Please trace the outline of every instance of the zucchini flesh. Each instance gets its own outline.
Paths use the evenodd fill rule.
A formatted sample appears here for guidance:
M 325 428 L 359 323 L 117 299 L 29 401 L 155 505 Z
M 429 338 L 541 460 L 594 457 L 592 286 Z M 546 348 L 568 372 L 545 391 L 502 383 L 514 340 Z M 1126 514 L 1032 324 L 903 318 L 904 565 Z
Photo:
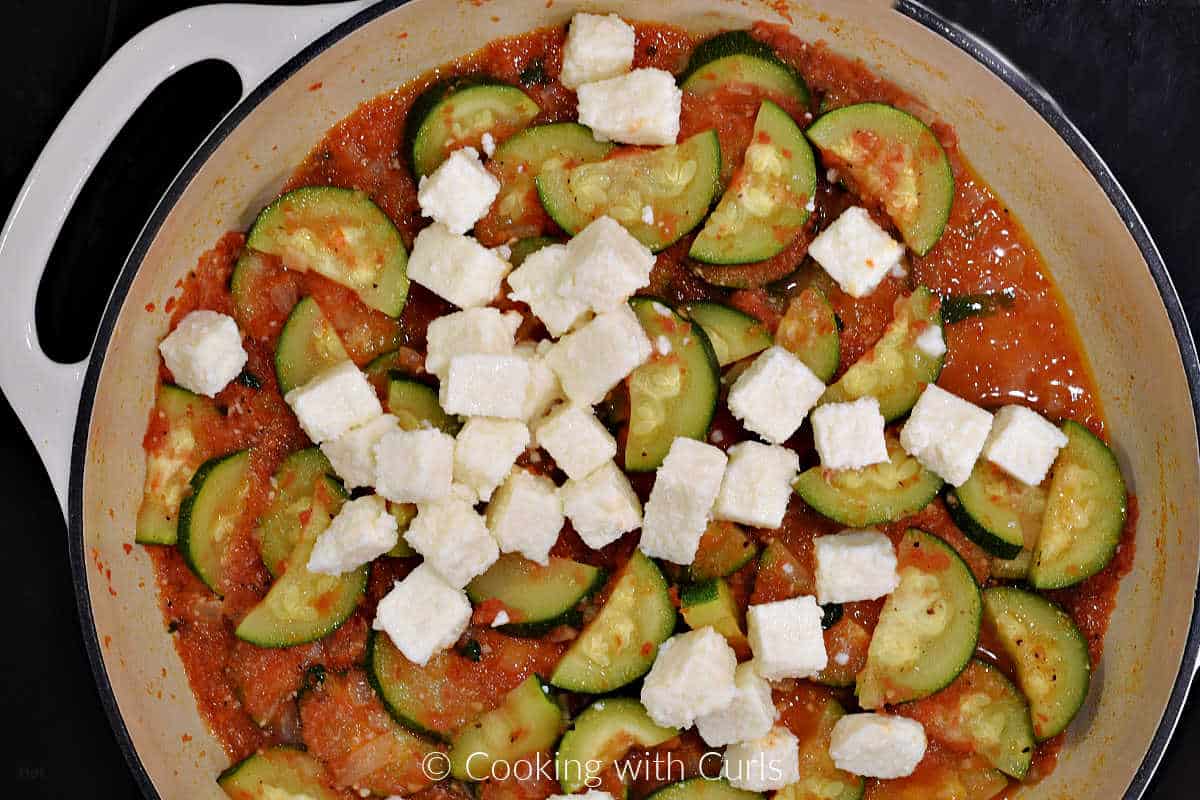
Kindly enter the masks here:
M 849 527 L 860 528 L 899 520 L 921 510 L 934 500 L 943 483 L 942 479 L 922 466 L 916 459 L 904 451 L 895 435 L 889 431 L 885 437 L 889 461 L 854 470 L 830 470 L 817 465 L 799 474 L 792 487 L 807 504 L 824 516 Z
M 633 748 L 646 749 L 666 742 L 679 734 L 677 729 L 660 726 L 653 721 L 641 703 L 632 698 L 614 697 L 596 701 L 576 717 L 571 728 L 563 736 L 558 748 L 556 760 L 558 777 L 564 793 L 573 794 L 595 785 L 598 778 L 607 767 L 621 759 Z
M 646 798 L 646 800 L 764 800 L 765 794 L 734 788 L 725 778 L 712 779 L 701 777 L 696 777 L 677 783 L 671 784 L 655 791 Z
M 707 301 L 700 301 L 684 306 L 685 315 L 703 329 L 713 349 L 719 366 L 723 367 L 767 349 L 773 342 L 771 334 L 760 321 L 743 312 L 723 304 Z
M 1024 580 L 1028 577 L 1029 569 L 1032 563 L 1032 550 L 1022 550 L 1014 559 L 1003 559 L 994 557 L 989 560 L 989 572 L 992 577 L 1004 580 Z
M 840 362 L 840 335 L 836 315 L 832 306 L 822 291 L 811 285 L 791 299 L 776 332 L 776 341 L 803 362 L 823 382 L 828 383 L 836 372 Z
M 955 550 L 940 538 L 919 529 L 908 529 L 897 547 L 899 586 L 886 600 L 872 637 L 865 669 L 858 675 L 856 692 L 859 702 L 867 710 L 927 697 L 949 685 L 971 661 L 979 636 L 982 605 L 980 590 L 969 568 Z
M 218 786 L 233 800 L 278 800 L 290 797 L 306 797 L 312 800 L 341 800 L 342 793 L 332 788 L 331 779 L 320 761 L 298 748 L 286 746 L 275 746 L 257 752 L 227 769 L 217 779 Z
M 815 194 L 817 182 L 815 160 L 811 149 L 799 128 L 787 112 L 767 99 L 761 105 L 756 118 L 751 141 L 740 168 L 735 172 L 731 183 L 690 248 L 688 256 L 701 262 L 715 264 L 745 264 L 771 258 L 787 248 L 809 219 L 808 204 Z
M 1026 548 L 1032 548 L 1038 539 L 1046 505 L 1047 493 L 1043 488 L 1023 484 L 986 459 L 981 458 L 975 466 L 969 479 L 959 487 L 948 489 L 945 500 L 948 511 L 960 529 L 973 541 L 999 559 L 1014 559 Z
M 873 800 L 990 800 L 1001 797 L 1010 784 L 1008 777 L 988 765 L 986 761 L 977 756 L 931 748 L 912 775 L 903 778 L 870 781 L 869 797 Z
M 926 385 L 936 382 L 946 356 L 930 357 L 915 345 L 916 338 L 931 325 L 941 327 L 939 298 L 926 287 L 920 286 L 911 294 L 896 300 L 894 307 L 894 316 L 875 345 L 846 371 L 838 381 L 827 389 L 820 403 L 853 401 L 865 396 L 873 396 L 878 399 L 881 413 L 887 421 L 895 420 L 911 410 Z
M 230 279 L 230 289 L 235 318 L 242 329 L 246 329 L 248 322 L 256 317 L 262 305 L 262 282 L 278 271 L 278 267 L 271 263 L 265 254 L 244 248 L 236 263 Z
M 694 135 L 679 144 L 652 149 L 638 148 L 618 148 L 602 161 L 565 168 L 545 168 L 536 180 L 539 197 L 547 213 L 565 231 L 573 236 L 598 217 L 608 215 L 620 223 L 635 237 L 654 252 L 668 247 L 699 224 L 707 213 L 718 190 L 720 165 L 720 145 L 715 131 L 709 130 Z M 653 222 L 647 223 L 644 209 L 651 209 Z
M 349 359 L 348 354 L 336 331 L 314 299 L 310 297 L 304 297 L 294 306 L 281 332 L 277 343 L 274 361 L 276 374 L 281 394 L 303 385 L 323 371 Z
M 1090 682 L 1090 663 L 1087 643 L 1068 614 L 1048 600 L 1036 594 L 1013 587 L 992 587 L 983 594 L 985 624 L 1015 668 L 1017 683 L 1029 701 L 1034 734 L 1038 741 L 1043 741 L 1064 731 L 1085 702 Z
M 563 721 L 563 713 L 550 694 L 550 689 L 537 675 L 531 675 L 507 695 L 500 707 L 486 713 L 465 727 L 454 739 L 449 754 L 452 775 L 461 780 L 481 781 L 489 777 L 492 765 L 498 761 L 510 764 L 531 753 L 549 749 L 559 737 Z
M 286 268 L 297 271 L 312 271 L 354 291 L 366 305 L 392 317 L 398 317 L 405 306 L 408 291 L 407 253 L 399 232 L 389 218 L 364 192 L 336 187 L 320 186 L 297 189 L 283 195 L 260 213 L 247 236 L 246 247 L 279 257 Z
M 729 31 L 714 36 L 700 43 L 694 50 L 680 80 L 681 89 L 694 95 L 705 96 L 721 89 L 735 87 L 740 94 L 756 90 L 764 95 L 781 99 L 798 107 L 808 106 L 809 92 L 803 79 L 795 69 L 783 62 L 767 44 L 755 39 L 746 31 Z
M 311 508 L 318 481 L 323 481 L 329 498 L 329 512 L 336 515 L 347 496 L 341 484 L 336 480 L 332 466 L 318 447 L 312 447 L 295 452 L 284 459 L 272 478 L 272 499 L 260 520 L 257 533 L 260 554 L 264 564 L 273 577 L 278 577 L 283 571 L 288 559 L 300 540 L 303 527 L 301 516 Z
M 717 405 L 720 379 L 716 356 L 701 327 L 688 321 L 660 301 L 649 298 L 633 298 L 630 303 L 649 340 L 655 345 L 651 359 L 634 370 L 628 379 L 630 414 L 625 449 L 625 469 L 631 471 L 650 471 L 661 465 L 674 439 L 681 436 L 705 441 Z
M 781 723 L 790 729 L 799 741 L 800 780 L 775 792 L 775 800 L 859 800 L 864 792 L 866 782 L 860 777 L 838 769 L 829 753 L 832 731 L 838 720 L 845 716 L 845 710 L 829 690 L 799 683 L 781 691 L 777 704 Z
M 198 468 L 190 483 L 192 493 L 182 501 L 180 508 L 177 547 L 191 570 L 213 591 L 220 594 L 224 573 L 223 557 L 244 510 L 248 487 L 250 450 L 242 450 L 210 459 Z
M 1102 570 L 1114 557 L 1125 524 L 1127 512 L 1127 494 L 1119 464 L 1107 445 L 1083 426 L 1068 420 L 1061 426 L 1069 441 L 1060 452 L 1054 465 L 1041 528 L 1029 573 L 1030 584 L 1039 589 L 1054 589 L 1074 585 Z
M 675 626 L 676 612 L 669 593 L 667 583 L 659 568 L 639 551 L 635 552 L 615 578 L 612 590 L 597 616 L 585 627 L 560 660 L 550 679 L 554 686 L 570 691 L 597 694 L 612 691 L 633 681 L 645 674 L 653 664 L 660 644 L 672 635 Z
M 415 556 L 416 552 L 403 536 L 418 512 L 414 503 L 396 503 L 388 500 L 387 507 L 389 512 L 397 522 L 398 534 L 398 540 L 396 546 L 385 555 L 395 558 L 405 558 Z
M 468 145 L 480 150 L 483 134 L 490 133 L 497 142 L 506 139 L 529 124 L 540 111 L 539 106 L 527 95 L 516 87 L 489 81 L 454 79 L 431 86 L 415 101 L 406 118 L 406 138 L 413 168 L 418 178 L 432 173 L 455 150 Z
M 166 425 L 163 434 L 147 452 L 146 474 L 143 496 L 136 522 L 136 541 L 141 544 L 172 545 L 176 543 L 180 506 L 189 486 L 189 481 L 206 458 L 208 449 L 202 444 L 204 428 L 222 418 L 212 400 L 170 384 L 163 384 L 158 387 L 154 413 Z
M 740 609 L 727 582 L 719 577 L 686 586 L 680 593 L 680 611 L 685 621 L 693 631 L 705 627 L 711 627 L 723 636 L 737 654 L 749 655 L 749 645 L 740 620 Z
M 434 388 L 408 377 L 402 373 L 392 371 L 388 383 L 386 410 L 399 419 L 399 425 L 402 430 L 410 431 L 426 426 L 431 426 L 451 435 L 456 435 L 462 426 L 457 417 L 447 414 L 441 407 L 437 392 Z
M 737 571 L 751 561 L 758 553 L 757 545 L 736 523 L 720 520 L 711 520 L 700 540 L 696 557 L 687 572 L 692 581 L 701 582 L 713 578 L 724 577 Z
M 578 626 L 581 622 L 580 603 L 604 585 L 604 573 L 601 569 L 568 559 L 553 557 L 545 567 L 517 554 L 505 554 L 485 572 L 470 582 L 465 590 L 475 607 L 490 600 L 502 602 L 512 622 L 499 627 L 502 632 L 518 636 L 538 636 L 561 624 Z
M 821 116 L 806 131 L 808 137 L 821 152 L 826 165 L 847 171 L 858 193 L 882 205 L 903 236 L 906 245 L 919 255 L 925 255 L 938 241 L 949 217 L 955 189 L 950 163 L 938 139 L 926 125 L 911 114 L 881 103 L 862 103 L 833 110 Z

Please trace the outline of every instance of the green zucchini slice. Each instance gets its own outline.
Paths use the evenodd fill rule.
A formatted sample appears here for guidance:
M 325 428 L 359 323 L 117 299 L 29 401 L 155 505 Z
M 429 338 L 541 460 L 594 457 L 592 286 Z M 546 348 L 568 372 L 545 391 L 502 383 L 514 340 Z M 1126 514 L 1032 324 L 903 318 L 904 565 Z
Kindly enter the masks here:
M 778 344 L 791 352 L 805 364 L 823 382 L 828 383 L 836 372 L 840 362 L 840 333 L 836 313 L 823 292 L 813 285 L 803 290 L 791 300 L 777 329 L 775 337 Z
M 350 358 L 336 331 L 313 298 L 305 297 L 294 306 L 281 332 L 277 343 L 274 362 L 277 379 L 282 395 L 305 384 L 321 372 Z
M 1022 581 L 1027 579 L 1032 560 L 1032 551 L 1025 549 L 1012 559 L 1003 559 L 993 556 L 989 561 L 989 571 L 992 577 L 1003 580 L 1011 580 Z
M 646 800 L 764 800 L 765 795 L 758 793 L 735 788 L 724 778 L 713 779 L 702 777 L 696 777 L 661 788 L 647 796 Z
M 549 749 L 559 737 L 563 724 L 563 713 L 551 695 L 550 688 L 537 675 L 531 675 L 507 695 L 501 705 L 470 723 L 456 735 L 451 745 L 449 756 L 452 776 L 461 780 L 482 781 L 490 776 L 492 765 L 498 761 L 511 763 L 528 754 Z
M 518 636 L 538 636 L 562 624 L 578 626 L 581 621 L 580 603 L 603 586 L 606 573 L 601 569 L 568 559 L 552 557 L 546 567 L 516 554 L 505 554 L 485 572 L 467 585 L 466 591 L 472 603 L 477 606 L 490 600 L 502 602 L 512 622 L 498 627 L 503 633 Z
M 389 377 L 386 407 L 387 411 L 398 418 L 402 430 L 413 430 L 428 425 L 455 436 L 461 428 L 461 422 L 457 417 L 446 413 L 441 407 L 436 389 L 413 379 L 400 372 L 392 372 Z
M 640 702 L 633 698 L 613 697 L 596 701 L 576 717 L 571 729 L 564 734 L 558 748 L 556 760 L 558 778 L 564 793 L 573 794 L 595 785 L 595 781 L 608 766 L 620 760 L 633 748 L 646 749 L 666 742 L 679 734 L 677 729 L 660 726 L 654 722 Z
M 792 689 L 783 691 L 779 702 L 781 722 L 799 738 L 800 780 L 777 791 L 773 800 L 859 800 L 863 795 L 866 786 L 863 778 L 838 769 L 829 753 L 830 742 L 834 725 L 847 713 L 830 691 L 800 684 Z
M 344 795 L 333 788 L 331 779 L 320 761 L 298 748 L 286 746 L 274 746 L 257 752 L 227 769 L 217 778 L 217 783 L 232 800 L 278 800 L 291 797 L 306 797 L 312 800 L 340 800 Z
M 767 349 L 773 342 L 772 336 L 763 324 L 744 312 L 719 303 L 708 301 L 700 301 L 685 305 L 683 310 L 688 318 L 703 329 L 713 349 L 719 366 L 723 367 Z
M 522 265 L 528 256 L 547 246 L 558 242 L 553 237 L 545 236 L 535 236 L 520 239 L 511 246 L 511 253 L 509 261 L 514 270 Z
M 189 567 L 210 589 L 219 594 L 224 574 L 223 557 L 232 535 L 241 519 L 249 486 L 250 450 L 243 450 L 210 459 L 199 467 L 191 480 L 191 494 L 183 500 L 180 506 L 177 546 Z
M 704 627 L 711 627 L 723 636 L 736 653 L 749 653 L 749 644 L 740 620 L 740 609 L 727 582 L 721 578 L 715 578 L 686 586 L 680 591 L 680 612 L 688 626 L 694 631 Z
M 492 81 L 468 78 L 449 80 L 433 85 L 418 97 L 406 117 L 406 133 L 407 147 L 414 171 L 418 177 L 430 174 L 455 150 L 469 145 L 480 150 L 483 134 L 490 133 L 496 141 L 501 141 L 527 126 L 540 112 L 539 106 L 527 95 L 516 87 Z
M 1026 548 L 1032 548 L 1038 539 L 1046 505 L 1047 493 L 1044 488 L 1028 486 L 1012 477 L 986 459 L 979 459 L 969 479 L 958 488 L 948 488 L 945 499 L 947 508 L 958 527 L 973 541 L 999 559 L 1014 559 Z
M 682 89 L 694 95 L 704 96 L 724 88 L 734 88 L 741 93 L 755 90 L 766 96 L 789 101 L 799 107 L 808 106 L 809 92 L 803 79 L 797 71 L 779 58 L 770 46 L 754 38 L 746 30 L 721 33 L 701 42 L 693 51 L 689 61 L 679 80 Z
M 758 553 L 757 544 L 736 523 L 720 520 L 711 520 L 700 540 L 696 557 L 688 570 L 688 576 L 692 581 L 699 582 L 732 574 L 750 562 Z
M 254 318 L 256 311 L 262 304 L 262 286 L 260 282 L 270 277 L 277 269 L 264 254 L 244 248 L 236 263 L 230 279 L 230 289 L 235 318 L 241 328 L 245 329 L 248 321 Z
M 272 478 L 273 496 L 260 520 L 257 533 L 260 555 L 272 577 L 279 577 L 295 547 L 299 543 L 304 526 L 300 518 L 311 508 L 318 481 L 323 482 L 328 495 L 329 512 L 336 516 L 348 494 L 335 476 L 331 464 L 318 447 L 310 447 L 291 454 L 279 466 Z

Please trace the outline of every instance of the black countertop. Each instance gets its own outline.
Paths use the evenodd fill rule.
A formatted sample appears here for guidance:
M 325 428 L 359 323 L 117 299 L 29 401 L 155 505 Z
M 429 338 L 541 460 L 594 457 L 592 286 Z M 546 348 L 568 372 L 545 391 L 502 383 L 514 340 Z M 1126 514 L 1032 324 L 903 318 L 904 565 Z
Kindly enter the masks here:
M 1194 325 L 1200 320 L 1200 281 L 1192 270 L 1200 261 L 1200 238 L 1192 230 L 1200 209 L 1194 184 L 1200 175 L 1194 133 L 1200 125 L 1200 4 L 1181 0 L 927 0 L 927 4 L 988 40 L 1049 89 L 1114 170 L 1156 238 Z M 131 798 L 137 793 L 99 705 L 79 633 L 61 515 L 39 460 L 5 400 L 0 400 L 0 504 L 8 510 L 6 567 L 11 577 L 3 581 L 9 643 L 0 654 L 0 709 L 12 732 L 0 751 L 0 782 L 14 797 Z M 228 67 L 210 65 L 185 71 L 154 95 L 123 134 L 86 189 L 57 249 L 38 305 L 41 330 L 51 352 L 65 361 L 83 356 L 110 284 L 141 224 L 180 164 L 238 93 L 238 80 Z M 132 34 L 161 16 L 196 3 L 154 0 L 16 0 L 6 4 L 5 45 L 0 51 L 0 108 L 7 109 L 0 132 L 0 211 L 7 211 L 34 159 L 69 104 L 103 62 Z M 1191 758 L 1200 753 L 1200 710 L 1192 703 L 1148 797 L 1159 800 L 1197 796 L 1196 782 L 1189 779 Z

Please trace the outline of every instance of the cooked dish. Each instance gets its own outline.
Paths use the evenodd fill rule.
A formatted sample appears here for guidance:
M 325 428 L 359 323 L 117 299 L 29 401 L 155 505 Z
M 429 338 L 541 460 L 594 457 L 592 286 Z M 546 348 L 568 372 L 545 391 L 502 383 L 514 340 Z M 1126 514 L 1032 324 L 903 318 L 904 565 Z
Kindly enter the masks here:
M 995 798 L 1046 775 L 1088 691 L 1120 580 L 1132 564 L 1136 506 L 1110 447 L 1083 347 L 1043 260 L 1003 203 L 973 171 L 934 109 L 831 49 L 766 23 L 701 39 L 675 27 L 579 13 L 569 25 L 504 39 L 365 104 L 326 135 L 246 233 L 227 233 L 178 287 L 145 445 L 148 472 L 136 535 L 154 559 L 162 610 L 200 709 L 233 765 L 215 780 L 233 798 L 460 797 L 541 799 L 590 791 L 593 799 Z

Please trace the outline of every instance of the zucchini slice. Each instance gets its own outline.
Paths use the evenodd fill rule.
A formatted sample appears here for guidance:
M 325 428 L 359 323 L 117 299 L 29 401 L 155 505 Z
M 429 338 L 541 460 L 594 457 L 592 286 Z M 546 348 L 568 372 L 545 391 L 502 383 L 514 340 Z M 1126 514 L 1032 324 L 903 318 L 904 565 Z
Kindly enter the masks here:
M 165 428 L 147 449 L 146 474 L 142 501 L 137 516 L 135 540 L 141 544 L 172 545 L 176 543 L 180 506 L 189 487 L 189 481 L 206 458 L 206 449 L 201 443 L 204 428 L 217 422 L 222 417 L 212 400 L 170 384 L 163 384 L 158 387 L 152 427 L 164 422 Z
M 723 636 L 736 653 L 749 655 L 749 644 L 740 620 L 741 611 L 727 582 L 721 578 L 714 578 L 703 582 L 691 584 L 683 588 L 680 593 L 680 612 L 688 626 L 694 631 L 704 627 L 711 627 Z
M 398 317 L 405 306 L 408 291 L 407 252 L 399 232 L 389 218 L 364 192 L 337 187 L 320 186 L 296 189 L 283 195 L 260 213 L 247 236 L 247 248 L 279 257 L 286 268 L 298 271 L 312 271 L 354 291 L 366 305 L 392 317 Z
M 848 369 L 838 381 L 827 389 L 820 403 L 853 401 L 865 396 L 873 396 L 878 399 L 881 413 L 888 422 L 905 415 L 915 404 L 925 385 L 936 382 L 942 368 L 945 356 L 931 357 L 916 346 L 915 340 L 929 325 L 941 326 L 939 297 L 925 287 L 920 285 L 912 294 L 897 299 L 894 305 L 894 316 L 875 345 Z
M 625 697 L 614 697 L 596 701 L 576 717 L 571 728 L 563 736 L 558 748 L 556 760 L 558 778 L 564 793 L 573 794 L 594 785 L 596 780 L 607 767 L 621 759 L 633 748 L 646 749 L 666 742 L 679 734 L 677 729 L 660 726 L 654 722 L 638 700 Z
M 554 686 L 569 691 L 596 694 L 612 691 L 641 677 L 652 667 L 660 644 L 672 635 L 677 615 L 665 579 L 659 568 L 639 551 L 635 552 L 616 577 L 611 592 L 597 616 L 586 626 L 564 654 L 550 679 Z
M 475 578 L 466 588 L 467 595 L 475 606 L 491 600 L 502 602 L 512 621 L 498 628 L 504 633 L 516 636 L 538 636 L 562 624 L 578 626 L 582 620 L 578 605 L 604 585 L 604 570 L 568 559 L 553 557 L 545 567 L 517 554 L 505 554 L 483 574 Z
M 871 640 L 866 666 L 857 679 L 856 692 L 859 702 L 867 710 L 927 697 L 952 683 L 970 662 L 978 641 L 982 609 L 980 590 L 969 567 L 951 546 L 933 534 L 914 528 L 907 531 L 897 547 L 899 586 L 885 603 Z
M 528 95 L 516 87 L 478 78 L 450 80 L 435 84 L 420 95 L 413 104 L 406 118 L 406 139 L 413 168 L 418 178 L 430 174 L 455 150 L 465 146 L 480 148 L 483 135 L 489 132 L 497 142 L 506 139 L 529 124 L 541 110 Z
M 457 417 L 446 413 L 441 407 L 436 389 L 411 378 L 401 372 L 392 372 L 389 377 L 386 407 L 387 411 L 398 418 L 402 430 L 413 430 L 428 425 L 455 436 L 461 428 L 461 422 Z
M 703 329 L 713 349 L 719 366 L 723 367 L 767 349 L 773 344 L 772 336 L 762 323 L 744 312 L 719 303 L 708 301 L 700 301 L 683 306 L 686 316 Z
M 764 800 L 765 794 L 734 788 L 725 778 L 712 779 L 703 777 L 697 777 L 669 785 L 655 791 L 647 796 L 646 800 Z
M 807 130 L 807 136 L 820 151 L 825 164 L 848 172 L 858 193 L 881 204 L 902 234 L 907 246 L 919 255 L 925 255 L 938 241 L 949 217 L 955 191 L 954 179 L 948 158 L 937 138 L 925 124 L 911 114 L 881 103 L 862 103 L 833 110 L 821 116 Z
M 550 688 L 537 675 L 531 675 L 507 695 L 499 707 L 484 714 L 461 730 L 454 739 L 449 754 L 452 776 L 461 780 L 481 781 L 489 777 L 492 765 L 499 761 L 511 763 L 530 753 L 547 750 L 557 741 L 563 725 L 563 713 L 551 695 Z
M 303 385 L 321 372 L 350 358 L 336 331 L 313 297 L 304 297 L 294 306 L 279 336 L 274 359 L 276 375 L 281 395 Z
M 688 570 L 688 576 L 692 581 L 700 582 L 729 575 L 740 569 L 752 560 L 758 553 L 757 544 L 736 523 L 720 520 L 711 520 L 700 540 L 696 557 Z
M 720 379 L 717 358 L 701 326 L 691 323 L 657 299 L 637 297 L 629 301 L 649 339 L 655 346 L 651 359 L 634 370 L 629 379 L 630 415 L 625 450 L 625 469 L 631 471 L 650 471 L 660 466 L 676 437 L 682 436 L 705 441 L 717 405 Z
M 1087 643 L 1068 614 L 1056 605 L 1039 595 L 1013 587 L 992 587 L 983 593 L 984 622 L 998 639 L 1006 657 L 1014 665 L 1017 683 L 1029 701 L 1034 734 L 1039 742 L 1050 738 L 1065 730 L 1082 706 L 1088 693 L 1091 670 Z
M 1004 559 L 993 557 L 989 560 L 989 571 L 991 576 L 998 579 L 1023 581 L 1027 579 L 1032 560 L 1032 550 L 1022 550 L 1014 559 Z
M 975 466 L 969 479 L 959 487 L 948 489 L 945 498 L 947 509 L 958 527 L 973 541 L 999 559 L 1014 559 L 1026 548 L 1032 548 L 1037 542 L 1046 507 L 1047 493 L 1044 488 L 1028 486 L 1010 476 L 991 462 L 981 458 Z
M 781 723 L 790 729 L 799 740 L 800 780 L 777 791 L 773 800 L 859 800 L 863 795 L 866 782 L 860 777 L 838 769 L 829 753 L 830 740 L 834 726 L 847 712 L 829 690 L 798 683 L 781 691 L 778 703 Z
M 716 131 L 708 130 L 694 135 L 679 144 L 652 149 L 638 148 L 618 148 L 602 161 L 565 168 L 545 168 L 536 179 L 539 197 L 547 213 L 565 231 L 573 236 L 598 217 L 608 215 L 620 223 L 635 237 L 654 252 L 665 249 L 698 225 L 707 213 L 718 191 L 720 164 L 720 146 Z M 647 207 L 652 215 L 644 214 Z
M 894 433 L 890 431 L 885 436 L 889 461 L 854 470 L 829 470 L 817 465 L 803 472 L 795 480 L 793 488 L 807 504 L 824 516 L 848 527 L 860 528 L 899 520 L 921 510 L 934 500 L 943 483 L 942 479 L 922 466 L 916 459 L 904 451 Z
M 688 256 L 700 262 L 725 265 L 757 262 L 773 257 L 788 247 L 810 218 L 808 204 L 815 195 L 817 180 L 814 156 L 800 129 L 786 111 L 766 99 L 761 105 L 756 118 L 751 141 L 741 166 L 734 174 L 730 185 L 691 246 Z
M 791 299 L 776 331 L 776 341 L 802 361 L 823 382 L 828 383 L 836 372 L 840 362 L 840 333 L 836 313 L 823 292 L 814 286 L 809 286 Z
M 232 534 L 241 519 L 249 486 L 250 450 L 243 450 L 210 459 L 199 467 L 190 482 L 192 493 L 181 502 L 179 516 L 177 546 L 190 569 L 215 593 L 220 594 L 224 573 L 223 556 Z
M 1102 570 L 1114 557 L 1126 521 L 1127 509 L 1126 488 L 1117 459 L 1105 443 L 1080 424 L 1068 420 L 1061 426 L 1069 441 L 1059 454 L 1053 468 L 1042 524 L 1029 573 L 1029 582 L 1037 589 L 1055 589 L 1074 585 Z
M 230 279 L 230 289 L 235 318 L 242 329 L 246 329 L 247 323 L 255 317 L 263 303 L 262 281 L 267 279 L 279 269 L 269 262 L 267 257 L 260 253 L 244 248 L 236 263 Z
M 260 520 L 257 533 L 260 555 L 272 577 L 279 577 L 295 547 L 299 543 L 304 526 L 300 518 L 311 508 L 318 481 L 323 481 L 328 497 L 328 510 L 333 515 L 337 514 L 348 495 L 341 484 L 336 478 L 331 464 L 318 447 L 310 447 L 291 454 L 280 465 L 271 479 L 273 492 L 271 501 Z
M 840 654 L 846 656 L 844 665 L 834 658 L 830 658 L 826 668 L 812 679 L 822 685 L 838 688 L 850 687 L 854 685 L 858 674 L 866 664 L 872 633 L 850 614 L 844 614 L 825 630 L 824 636 L 827 653 Z M 834 606 L 826 606 L 827 610 Z
M 257 752 L 227 769 L 217 778 L 217 783 L 232 800 L 275 800 L 292 797 L 306 797 L 315 800 L 341 800 L 344 794 L 332 788 L 332 782 L 322 763 L 301 749 L 287 746 L 275 746 Z
M 999 800 L 1011 785 L 1009 778 L 999 771 L 992 768 L 982 758 L 969 754 L 930 749 L 913 774 L 903 778 L 884 780 L 870 780 L 869 800 Z
M 792 102 L 798 107 L 808 106 L 809 92 L 803 79 L 795 69 L 781 60 L 770 46 L 754 38 L 747 31 L 739 30 L 718 34 L 700 43 L 693 51 L 689 61 L 679 80 L 682 90 L 698 96 L 704 96 L 724 88 L 735 88 L 740 94 L 753 91 Z

